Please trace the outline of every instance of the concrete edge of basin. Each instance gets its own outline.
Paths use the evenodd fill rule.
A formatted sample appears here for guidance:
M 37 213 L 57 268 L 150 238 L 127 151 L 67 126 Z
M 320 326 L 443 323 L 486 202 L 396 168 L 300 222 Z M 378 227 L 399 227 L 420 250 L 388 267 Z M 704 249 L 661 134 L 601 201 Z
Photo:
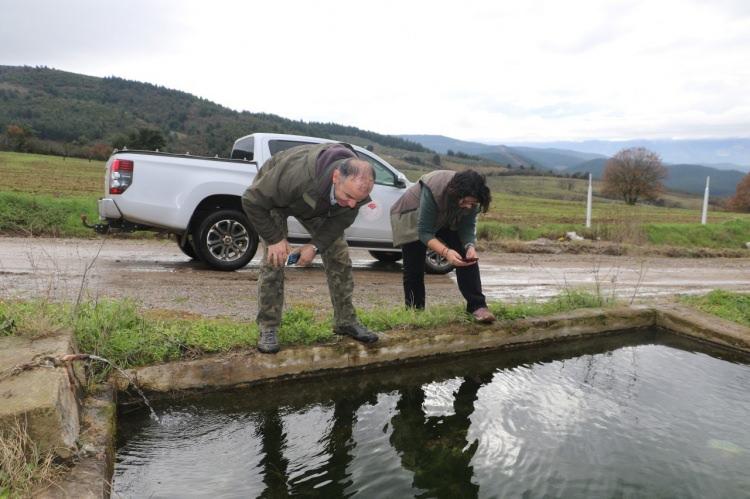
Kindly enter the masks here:
M 359 369 L 408 362 L 441 355 L 463 354 L 475 351 L 515 348 L 553 341 L 578 338 L 623 330 L 652 326 L 656 323 L 656 312 L 652 307 L 633 306 L 603 309 L 585 309 L 542 317 L 503 321 L 488 326 L 469 323 L 449 325 L 436 330 L 401 330 L 384 332 L 377 343 L 366 346 L 349 339 L 321 345 L 284 347 L 277 355 L 265 355 L 255 351 L 213 355 L 194 360 L 172 362 L 133 369 L 129 372 L 141 389 L 152 393 L 234 387 L 279 378 L 314 376 L 335 370 Z M 115 376 L 117 390 L 125 391 L 131 383 L 122 376 Z
M 673 304 L 671 305 L 662 305 L 654 307 L 656 315 L 656 326 L 666 329 L 674 333 L 712 344 L 739 350 L 750 352 L 750 328 L 683 305 Z
M 490 326 L 463 324 L 447 326 L 438 330 L 403 330 L 386 332 L 375 345 L 365 346 L 347 339 L 325 345 L 287 347 L 275 355 L 264 355 L 254 351 L 210 356 L 195 360 L 174 362 L 133 369 L 128 373 L 147 391 L 161 393 L 191 390 L 221 389 L 277 379 L 323 375 L 339 370 L 359 369 L 404 363 L 444 355 L 457 355 L 480 351 L 520 348 L 562 340 L 571 340 L 644 327 L 660 327 L 697 340 L 750 352 L 750 329 L 689 308 L 670 306 L 636 306 L 600 309 L 585 309 L 548 316 L 500 322 Z M 127 390 L 129 383 L 127 379 L 113 377 L 117 390 Z
M 108 383 L 90 390 L 82 401 L 81 422 L 81 432 L 78 440 L 79 450 L 71 467 L 57 483 L 35 493 L 33 497 L 48 498 L 110 498 L 111 482 L 114 466 L 116 419 L 116 392 L 113 385 Z

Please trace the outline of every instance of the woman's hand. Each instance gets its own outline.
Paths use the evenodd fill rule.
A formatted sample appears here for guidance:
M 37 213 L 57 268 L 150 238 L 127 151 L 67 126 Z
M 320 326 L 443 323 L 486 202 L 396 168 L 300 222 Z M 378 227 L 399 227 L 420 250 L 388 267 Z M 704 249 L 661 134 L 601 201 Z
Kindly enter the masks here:
M 458 267 L 463 267 L 473 265 L 477 262 L 476 261 L 470 262 L 465 261 L 460 254 L 456 250 L 449 249 L 445 256 L 446 260 L 448 260 L 453 266 Z M 468 258 L 468 251 L 467 256 Z

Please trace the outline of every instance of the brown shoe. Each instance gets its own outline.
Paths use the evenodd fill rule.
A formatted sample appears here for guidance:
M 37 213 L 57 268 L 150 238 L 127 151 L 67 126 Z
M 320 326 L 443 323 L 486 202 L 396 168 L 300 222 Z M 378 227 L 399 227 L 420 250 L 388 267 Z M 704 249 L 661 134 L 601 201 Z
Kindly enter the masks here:
M 493 322 L 497 319 L 495 317 L 489 309 L 485 307 L 482 307 L 471 313 L 476 322 L 481 323 L 488 324 Z

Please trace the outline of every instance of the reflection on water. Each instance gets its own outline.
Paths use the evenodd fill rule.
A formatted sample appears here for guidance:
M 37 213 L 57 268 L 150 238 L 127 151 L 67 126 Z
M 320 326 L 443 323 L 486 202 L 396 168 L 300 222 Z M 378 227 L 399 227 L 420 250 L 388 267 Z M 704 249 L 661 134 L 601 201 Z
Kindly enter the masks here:
M 745 358 L 720 352 L 700 353 L 693 343 L 653 331 L 526 351 L 476 355 L 460 359 L 319 380 L 294 381 L 173 401 L 160 404 L 161 423 L 150 421 L 145 413 L 123 418 L 113 488 L 116 495 L 126 497 L 271 497 L 298 496 L 333 497 L 560 497 L 750 497 L 750 369 Z

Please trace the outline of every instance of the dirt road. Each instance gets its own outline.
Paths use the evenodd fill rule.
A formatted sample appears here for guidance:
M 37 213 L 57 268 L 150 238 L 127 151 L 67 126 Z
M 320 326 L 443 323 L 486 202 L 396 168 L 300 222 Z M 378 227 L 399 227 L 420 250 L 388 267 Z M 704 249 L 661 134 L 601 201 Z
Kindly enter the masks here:
M 257 258 L 241 271 L 227 273 L 212 271 L 184 256 L 173 241 L 44 239 L 0 238 L 0 297 L 46 297 L 57 300 L 75 300 L 81 290 L 87 297 L 132 297 L 149 307 L 252 320 L 256 312 Z M 595 289 L 608 296 L 614 294 L 629 301 L 634 296 L 637 301 L 654 301 L 679 293 L 702 293 L 715 288 L 750 292 L 750 258 L 683 259 L 648 257 L 643 258 L 581 255 L 539 255 L 482 253 L 480 262 L 485 293 L 493 300 L 513 301 L 548 298 L 566 289 L 580 288 Z M 401 265 L 376 263 L 365 250 L 352 250 L 355 284 L 355 304 L 359 307 L 396 306 L 402 303 Z M 288 268 L 286 288 L 287 305 L 309 304 L 325 312 L 331 311 L 324 271 L 317 258 L 311 268 Z M 427 276 L 428 303 L 462 303 L 452 273 L 446 276 Z

